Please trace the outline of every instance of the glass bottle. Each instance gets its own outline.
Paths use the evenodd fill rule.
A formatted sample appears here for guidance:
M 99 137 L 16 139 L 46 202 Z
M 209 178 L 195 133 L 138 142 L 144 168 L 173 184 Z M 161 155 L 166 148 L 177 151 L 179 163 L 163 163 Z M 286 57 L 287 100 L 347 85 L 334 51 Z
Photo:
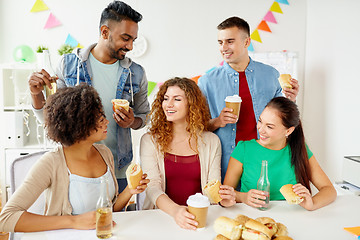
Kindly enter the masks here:
M 107 178 L 103 176 L 100 180 L 101 181 L 100 188 L 100 196 L 96 206 L 96 234 L 98 238 L 102 239 L 106 239 L 111 237 L 112 235 L 112 203 L 110 197 L 109 198 L 108 183 Z
M 49 87 L 45 86 L 45 90 L 46 96 L 47 97 L 55 93 L 56 91 L 56 83 L 57 77 L 55 72 L 53 68 L 51 63 L 50 54 L 48 50 L 43 50 L 43 66 L 40 67 L 47 71 L 50 76 L 51 84 L 51 90 Z
M 267 210 L 269 205 L 270 193 L 270 183 L 268 177 L 268 164 L 267 160 L 263 160 L 262 162 L 261 171 L 260 177 L 257 183 L 257 190 L 260 190 L 265 192 L 266 194 L 265 205 L 262 206 L 257 209 L 263 210 Z

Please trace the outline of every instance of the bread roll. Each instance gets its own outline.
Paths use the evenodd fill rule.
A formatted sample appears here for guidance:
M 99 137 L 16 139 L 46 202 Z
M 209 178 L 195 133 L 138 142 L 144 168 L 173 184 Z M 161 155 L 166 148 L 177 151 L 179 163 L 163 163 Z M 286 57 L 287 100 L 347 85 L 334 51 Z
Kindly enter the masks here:
M 261 223 L 255 220 L 249 219 L 245 224 L 245 228 L 242 232 L 242 238 L 245 240 L 256 240 L 254 239 L 261 240 L 270 240 L 271 238 L 271 232 L 268 228 L 268 227 Z
M 292 188 L 294 186 L 291 184 L 285 184 L 287 185 L 283 185 L 280 189 L 281 194 L 285 197 L 286 201 L 290 204 L 297 204 L 301 203 L 304 199 L 296 194 L 294 192 Z
M 292 86 L 290 83 L 291 75 L 289 74 L 281 74 L 279 78 L 279 82 L 283 90 L 285 88 L 290 88 L 291 90 Z
M 271 235 L 272 237 L 277 231 L 277 224 L 274 219 L 267 217 L 260 217 L 255 219 L 257 221 L 258 221 L 263 224 L 267 227 L 269 228 Z
M 138 186 L 140 185 L 140 181 L 142 178 L 143 173 L 141 168 L 140 165 L 135 163 L 131 163 L 127 169 L 126 172 L 127 182 L 130 189 L 134 189 Z
M 245 215 L 240 214 L 236 216 L 235 219 L 238 223 L 239 222 L 240 225 L 244 226 L 247 220 L 248 221 L 250 219 L 252 218 L 250 218 Z
M 240 239 L 241 235 L 242 229 L 238 222 L 233 219 L 227 217 L 221 216 L 215 220 L 214 226 L 215 232 L 222 235 L 227 238 L 232 240 L 236 240 Z
M 293 240 L 293 238 L 286 236 L 280 236 L 273 239 L 274 240 Z
M 274 237 L 285 236 L 289 235 L 288 234 L 288 231 L 286 226 L 284 224 L 277 222 L 277 231 L 274 235 Z
M 204 194 L 208 197 L 211 203 L 217 203 L 221 201 L 222 200 L 219 193 L 220 188 L 220 184 L 221 185 L 219 180 L 215 179 L 207 183 L 203 190 Z
M 113 105 L 113 110 L 114 112 L 119 109 L 122 108 L 123 108 L 127 111 L 129 111 L 129 102 L 125 99 L 112 99 L 111 101 Z
M 216 240 L 228 240 L 230 239 L 220 234 L 219 234 L 213 239 Z

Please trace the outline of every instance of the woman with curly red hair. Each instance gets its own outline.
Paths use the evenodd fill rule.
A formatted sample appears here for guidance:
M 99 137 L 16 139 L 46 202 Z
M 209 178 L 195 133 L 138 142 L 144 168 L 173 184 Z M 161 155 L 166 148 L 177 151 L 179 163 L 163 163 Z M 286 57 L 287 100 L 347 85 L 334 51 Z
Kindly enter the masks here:
M 186 201 L 189 196 L 202 191 L 203 187 L 210 181 L 214 179 L 220 180 L 220 170 L 221 146 L 219 138 L 214 134 L 208 131 L 208 124 L 210 116 L 205 98 L 194 81 L 186 78 L 175 78 L 167 81 L 161 86 L 152 105 L 152 109 L 150 113 L 151 125 L 149 132 L 142 137 L 140 147 L 140 154 L 143 171 L 147 172 L 150 181 L 146 193 L 144 209 L 159 208 L 173 217 L 178 225 L 184 228 L 195 230 L 197 224 L 193 215 L 186 211 Z M 219 192 L 222 199 L 221 206 L 229 206 L 235 203 L 234 188 L 227 186 L 222 186 Z

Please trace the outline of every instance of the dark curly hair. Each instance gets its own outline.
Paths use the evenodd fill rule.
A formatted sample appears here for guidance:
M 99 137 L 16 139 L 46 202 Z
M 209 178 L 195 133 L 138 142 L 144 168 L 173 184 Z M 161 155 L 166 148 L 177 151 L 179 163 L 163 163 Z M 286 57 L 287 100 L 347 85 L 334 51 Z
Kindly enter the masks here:
M 161 152 L 165 152 L 168 151 L 169 146 L 173 138 L 172 132 L 173 128 L 172 122 L 167 121 L 166 116 L 162 107 L 162 104 L 164 100 L 164 96 L 167 91 L 168 87 L 177 86 L 184 91 L 188 104 L 188 114 L 186 118 L 188 125 L 186 129 L 190 134 L 189 143 L 191 147 L 190 141 L 193 137 L 198 145 L 198 136 L 200 136 L 203 131 L 207 131 L 210 118 L 210 114 L 206 100 L 200 89 L 194 81 L 187 78 L 180 78 L 176 77 L 167 81 L 161 86 L 153 103 L 151 111 L 149 115 L 151 119 L 150 135 L 154 138 Z M 192 149 L 196 152 L 198 152 L 198 146 L 196 145 L 196 149 Z
M 74 87 L 69 87 L 58 89 L 56 93 L 52 95 L 47 99 L 44 109 L 45 127 L 47 131 L 47 136 L 52 140 L 66 146 L 70 146 L 89 137 L 93 130 L 97 130 L 99 119 L 104 116 L 103 106 L 100 98 L 96 90 L 92 87 L 86 84 L 82 84 Z

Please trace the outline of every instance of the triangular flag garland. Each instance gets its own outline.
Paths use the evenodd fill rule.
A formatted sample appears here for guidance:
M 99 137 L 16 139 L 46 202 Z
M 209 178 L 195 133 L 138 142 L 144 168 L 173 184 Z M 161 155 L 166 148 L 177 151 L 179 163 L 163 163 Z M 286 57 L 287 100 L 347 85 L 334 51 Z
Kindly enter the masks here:
M 262 43 L 262 41 L 260 35 L 258 31 L 259 30 L 270 32 L 272 32 L 267 22 L 269 22 L 277 24 L 277 22 L 273 14 L 273 12 L 280 13 L 282 14 L 283 13 L 279 3 L 289 5 L 289 4 L 288 0 L 275 0 L 271 6 L 269 10 L 261 21 L 260 23 L 250 36 L 252 40 Z M 254 46 L 253 48 L 252 42 L 248 48 L 248 51 L 254 51 Z
M 84 46 L 79 43 L 78 44 L 76 47 L 77 48 L 84 48 Z
M 271 31 L 267 23 L 265 22 L 267 21 L 262 20 L 260 24 L 258 25 L 257 29 L 260 30 L 264 31 L 271 32 Z
M 45 3 L 41 0 L 36 0 L 36 1 L 31 10 L 29 11 L 32 12 L 37 12 L 44 11 L 49 9 Z
M 282 14 L 283 13 L 278 2 L 274 2 L 271 7 L 270 10 L 270 11 L 280 13 Z
M 255 41 L 257 41 L 261 43 L 262 43 L 261 38 L 257 29 L 256 28 L 250 36 L 251 39 Z
M 73 47 L 77 47 L 79 43 L 78 42 L 78 41 L 69 34 L 68 35 L 66 39 L 65 44 L 69 45 Z
M 286 0 L 276 0 L 276 2 L 283 4 L 289 5 L 288 1 Z
M 51 12 L 46 23 L 44 27 L 44 29 L 47 29 L 56 27 L 61 25 L 61 23 Z
M 264 20 L 268 22 L 274 23 L 277 24 L 277 22 L 272 12 L 270 11 L 269 10 L 263 19 Z

